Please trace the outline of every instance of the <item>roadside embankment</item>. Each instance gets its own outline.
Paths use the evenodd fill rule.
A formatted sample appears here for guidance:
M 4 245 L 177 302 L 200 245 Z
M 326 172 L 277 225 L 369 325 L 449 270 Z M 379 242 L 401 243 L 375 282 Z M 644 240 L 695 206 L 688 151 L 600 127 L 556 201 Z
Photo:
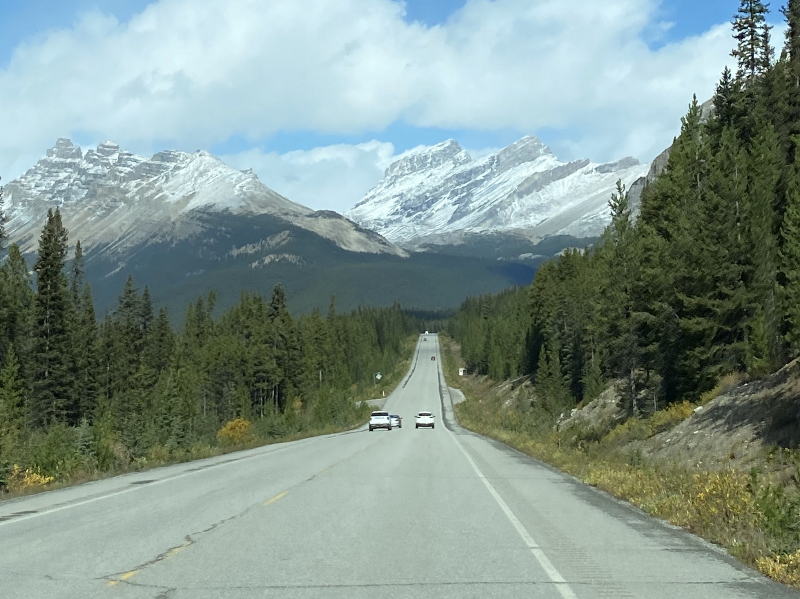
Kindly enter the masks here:
M 728 377 L 698 405 L 678 402 L 645 418 L 628 418 L 614 384 L 593 401 L 570 413 L 548 413 L 528 377 L 499 383 L 480 376 L 457 376 L 461 362 L 457 343 L 441 335 L 447 385 L 461 389 L 467 400 L 454 407 L 460 425 L 498 440 L 562 470 L 591 485 L 720 546 L 749 565 L 778 581 L 800 588 L 800 452 L 796 449 L 800 431 L 800 366 L 795 362 L 762 381 L 745 384 Z

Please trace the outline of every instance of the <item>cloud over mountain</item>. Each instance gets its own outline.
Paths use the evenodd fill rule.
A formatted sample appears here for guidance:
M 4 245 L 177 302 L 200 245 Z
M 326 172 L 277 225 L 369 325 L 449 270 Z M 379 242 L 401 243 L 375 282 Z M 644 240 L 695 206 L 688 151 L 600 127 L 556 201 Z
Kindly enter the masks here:
M 99 13 L 84 13 L 71 28 L 47 33 L 20 45 L 0 73 L 0 112 L 4 134 L 0 140 L 0 164 L 9 178 L 20 174 L 56 136 L 73 136 L 90 143 L 111 137 L 145 155 L 165 146 L 189 150 L 209 148 L 234 136 L 255 143 L 277 132 L 308 131 L 323 134 L 379 133 L 394 122 L 427 127 L 535 132 L 542 128 L 564 129 L 565 144 L 580 145 L 575 155 L 592 155 L 603 161 L 622 154 L 647 160 L 668 143 L 693 92 L 708 97 L 733 45 L 727 24 L 697 36 L 653 50 L 645 39 L 658 20 L 656 0 L 471 0 L 444 24 L 430 27 L 404 20 L 402 4 L 388 0 L 305 1 L 285 0 L 159 0 L 125 23 Z

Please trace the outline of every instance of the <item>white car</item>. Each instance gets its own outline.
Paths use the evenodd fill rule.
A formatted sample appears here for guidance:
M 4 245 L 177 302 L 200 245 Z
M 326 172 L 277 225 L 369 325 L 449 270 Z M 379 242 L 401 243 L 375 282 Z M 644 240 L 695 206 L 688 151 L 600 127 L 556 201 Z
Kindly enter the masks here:
M 402 418 L 398 415 L 394 414 L 390 414 L 390 418 L 392 426 L 393 427 L 402 428 Z
M 389 413 L 385 411 L 375 411 L 371 413 L 369 421 L 369 430 L 370 432 L 377 428 L 384 428 L 390 431 L 392 430 L 392 422 Z
M 416 417 L 415 428 L 425 427 L 434 428 L 434 415 L 430 412 L 420 412 Z

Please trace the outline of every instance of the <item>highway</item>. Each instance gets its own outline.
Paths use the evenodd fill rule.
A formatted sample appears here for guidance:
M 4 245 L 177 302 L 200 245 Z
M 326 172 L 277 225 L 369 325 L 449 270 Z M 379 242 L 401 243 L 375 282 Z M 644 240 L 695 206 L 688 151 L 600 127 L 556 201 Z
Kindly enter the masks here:
M 676 599 L 797 598 L 800 594 L 768 580 L 695 537 L 656 520 L 503 445 L 459 428 L 440 371 L 438 337 L 430 335 L 418 345 L 408 376 L 387 400 L 386 409 L 404 417 L 402 429 L 350 432 L 287 443 L 117 477 L 0 503 L 0 598 L 312 598 L 409 598 Z M 415 430 L 413 415 L 425 409 L 436 414 L 437 428 Z

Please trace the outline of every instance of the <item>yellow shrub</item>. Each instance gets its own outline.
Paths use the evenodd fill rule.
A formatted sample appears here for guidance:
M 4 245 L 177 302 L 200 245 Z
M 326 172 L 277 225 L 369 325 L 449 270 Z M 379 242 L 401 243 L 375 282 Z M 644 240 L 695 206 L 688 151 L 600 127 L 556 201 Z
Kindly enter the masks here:
M 658 411 L 650 417 L 649 423 L 654 432 L 659 432 L 670 429 L 689 417 L 693 412 L 695 405 L 687 401 L 677 403 L 673 403 L 665 409 Z
M 789 584 L 795 586 L 800 586 L 800 550 L 786 555 L 773 555 L 766 557 L 760 557 L 756 559 L 756 565 L 761 572 L 774 579 L 785 584 Z
M 15 464 L 9 477 L 8 486 L 11 491 L 22 491 L 39 487 L 43 487 L 52 482 L 55 477 L 43 475 L 38 468 L 34 469 L 26 469 L 23 471 L 21 467 Z
M 694 494 L 693 501 L 696 517 L 693 524 L 700 529 L 710 530 L 721 529 L 728 531 L 760 526 L 762 514 L 757 508 L 753 494 L 749 487 L 747 475 L 733 470 L 703 473 L 694 475 Z
M 246 443 L 253 440 L 252 424 L 248 421 L 242 418 L 238 418 L 227 423 L 218 431 L 217 436 L 218 441 L 223 445 L 237 445 Z
M 796 586 L 800 586 L 800 551 L 791 554 L 763 557 L 756 559 L 756 564 L 758 569 L 767 576 L 785 584 Z

